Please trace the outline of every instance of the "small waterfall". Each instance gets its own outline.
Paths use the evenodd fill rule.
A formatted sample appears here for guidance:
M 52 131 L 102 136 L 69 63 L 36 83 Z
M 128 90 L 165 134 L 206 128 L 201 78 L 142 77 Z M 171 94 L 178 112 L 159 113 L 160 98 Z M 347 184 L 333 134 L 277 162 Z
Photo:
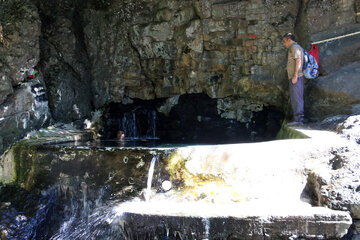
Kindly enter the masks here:
M 139 137 L 138 131 L 136 123 L 136 116 L 135 109 L 134 111 L 125 113 L 122 119 L 122 129 L 124 130 L 126 138 L 133 138 L 135 139 Z
M 87 184 L 84 182 L 81 183 L 82 195 L 82 200 L 83 208 L 82 213 L 83 217 L 88 217 L 90 209 L 89 208 L 88 200 L 87 195 Z
M 151 161 L 148 174 L 147 184 L 147 188 L 145 194 L 145 200 L 148 201 L 149 201 L 151 193 L 151 188 L 152 182 L 154 171 L 155 164 L 157 159 L 157 156 L 154 156 Z
M 150 139 L 156 139 L 156 119 L 157 117 L 156 112 L 157 111 L 153 110 L 152 109 L 150 117 L 148 119 L 148 125 L 149 127 L 146 134 L 146 137 Z
M 141 138 L 148 139 L 156 139 L 156 125 L 157 115 L 156 110 L 153 110 L 137 108 L 129 112 L 125 112 L 122 118 L 121 123 L 121 128 L 125 133 L 125 137 L 128 139 L 137 139 Z
M 204 224 L 205 232 L 205 236 L 208 237 L 210 236 L 210 220 L 208 218 L 204 218 L 203 220 L 202 218 L 202 223 Z M 202 239 L 204 240 L 208 240 L 208 238 L 204 238 L 206 239 Z
M 132 130 L 133 134 L 133 137 L 136 138 L 138 137 L 138 135 L 136 123 L 136 115 L 134 110 L 132 113 L 132 124 L 133 132 Z
M 66 204 L 64 209 L 65 217 L 59 231 L 54 234 L 50 239 L 55 240 L 72 239 L 76 240 L 85 239 L 98 239 L 107 240 L 116 239 L 123 240 L 123 232 L 119 224 L 120 219 L 116 212 L 114 212 L 114 206 L 118 205 L 120 200 L 116 199 L 103 202 L 104 198 L 106 194 L 105 187 L 100 188 L 97 193 L 98 198 L 94 201 L 90 200 L 87 191 L 89 191 L 88 186 L 85 182 L 81 182 L 81 187 L 83 192 L 80 201 L 75 198 L 71 198 L 69 203 Z

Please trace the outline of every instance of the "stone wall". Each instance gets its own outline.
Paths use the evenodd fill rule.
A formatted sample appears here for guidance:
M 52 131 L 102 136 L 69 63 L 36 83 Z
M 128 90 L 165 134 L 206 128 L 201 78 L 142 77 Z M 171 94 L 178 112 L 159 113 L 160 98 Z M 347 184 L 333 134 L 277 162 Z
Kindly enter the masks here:
M 222 98 L 230 96 L 241 96 L 249 101 L 256 101 L 281 107 L 282 98 L 284 71 L 275 71 L 283 66 L 285 54 L 281 41 L 282 33 L 293 30 L 298 8 L 297 1 L 285 2 L 277 6 L 261 1 L 180 1 L 162 1 L 155 8 L 153 14 L 154 18 L 150 22 L 135 24 L 130 27 L 130 40 L 140 59 L 141 72 L 126 71 L 122 73 L 124 82 L 125 94 L 129 97 L 151 98 L 156 97 L 169 97 L 177 94 L 206 92 L 211 98 Z M 143 80 L 152 82 L 148 86 L 150 95 L 141 96 L 137 88 L 144 87 L 140 85 Z
M 359 29 L 359 0 L 304 1 L 288 0 L 251 0 L 233 1 L 211 0 L 186 0 L 182 1 L 168 0 L 133 0 L 75 1 L 15 0 L 0 2 L 0 105 L 16 94 L 17 89 L 33 66 L 39 66 L 48 98 L 52 117 L 57 121 L 80 123 L 91 116 L 92 111 L 105 108 L 110 102 L 128 104 L 137 98 L 147 100 L 194 93 L 204 93 L 213 98 L 226 101 L 228 112 L 242 113 L 242 109 L 250 109 L 255 105 L 273 107 L 284 112 L 288 111 L 288 89 L 285 69 L 286 59 L 286 50 L 282 45 L 282 35 L 287 32 L 295 32 L 300 43 L 307 49 L 311 42 L 353 32 Z M 358 38 L 354 37 L 327 44 L 320 45 L 320 64 L 324 76 L 353 62 L 360 60 Z M 311 96 L 310 106 L 323 101 L 315 96 Z M 237 114 L 221 113 L 228 118 L 233 115 L 233 119 L 245 119 Z M 322 111 L 313 110 L 317 115 L 313 119 L 323 118 Z M 359 100 L 351 99 L 350 105 Z M 242 102 L 240 110 L 238 101 Z
M 244 1 L 161 1 L 157 3 L 150 0 L 141 2 L 129 1 L 126 5 L 113 1 L 108 7 L 97 10 L 88 5 L 81 12 L 86 47 L 88 51 L 92 68 L 92 90 L 94 94 L 94 107 L 101 107 L 105 102 L 128 103 L 135 98 L 145 99 L 166 98 L 189 93 L 205 93 L 212 98 L 226 99 L 229 104 L 229 112 L 240 112 L 236 103 L 240 99 L 245 110 L 253 105 L 273 106 L 287 112 L 287 85 L 285 69 L 286 51 L 281 42 L 282 35 L 290 31 L 295 32 L 300 43 L 308 50 L 311 42 L 353 32 L 360 27 L 356 23 L 356 7 L 359 3 L 355 0 L 341 1 L 264 1 L 260 0 Z M 357 38 L 346 38 L 337 42 L 320 46 L 321 72 L 327 74 L 359 59 Z M 311 119 L 324 117 L 320 112 L 314 111 Z M 311 102 L 320 100 L 310 96 Z

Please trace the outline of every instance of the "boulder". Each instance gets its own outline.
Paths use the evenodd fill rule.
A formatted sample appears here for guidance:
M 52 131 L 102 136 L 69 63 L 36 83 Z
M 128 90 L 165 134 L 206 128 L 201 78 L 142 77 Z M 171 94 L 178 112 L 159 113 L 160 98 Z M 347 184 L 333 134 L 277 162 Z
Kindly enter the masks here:
M 338 125 L 336 131 L 337 129 L 338 134 L 339 134 L 347 139 L 348 139 L 357 143 L 358 144 L 360 144 L 360 117 L 359 115 L 355 115 L 345 119 L 347 120 Z
M 36 80 L 22 84 L 21 86 L 16 88 L 12 96 L 7 98 L 7 101 L 0 106 L 0 155 L 13 143 L 26 136 L 27 133 L 33 130 L 36 130 L 47 125 L 51 118 L 49 110 L 47 98 L 44 86 L 41 83 L 37 78 Z
M 329 75 L 320 77 L 314 80 L 309 81 L 306 87 L 305 94 L 305 115 L 311 120 L 321 120 L 327 117 L 336 115 L 357 113 L 358 109 L 357 105 L 360 100 L 360 95 L 358 90 L 360 86 L 358 79 L 360 72 L 360 62 L 355 62 L 343 67 Z
M 2 77 L 0 81 L 4 83 L 1 85 L 15 86 L 21 83 L 27 76 L 30 70 L 37 65 L 40 56 L 39 45 L 39 39 L 41 32 L 41 23 L 36 6 L 28 1 L 5 1 L 0 4 L 0 13 L 2 17 L 2 22 L 0 25 L 0 35 L 3 41 L 0 41 L 0 62 Z M 4 80 L 4 75 L 6 76 Z
M 92 107 L 91 81 L 90 66 L 85 49 L 84 42 L 77 37 L 81 28 L 76 21 L 72 19 L 79 18 L 76 13 L 71 11 L 59 12 L 57 14 L 61 15 L 61 18 L 55 18 L 51 15 L 46 15 L 40 8 L 41 16 L 52 20 L 42 25 L 43 32 L 41 39 L 41 46 L 42 58 L 39 63 L 47 89 L 52 117 L 57 121 L 69 122 L 76 121 L 81 121 L 86 118 L 90 118 Z
M 42 78 L 28 79 L 29 72 L 37 65 L 40 57 L 39 40 L 41 32 L 41 23 L 36 6 L 28 1 L 1 1 L 0 6 L 1 23 L 0 26 L 0 126 L 0 155 L 12 144 L 25 136 L 27 132 L 34 130 L 46 125 L 50 119 L 46 90 L 43 84 Z
M 356 24 L 351 24 L 334 29 L 331 31 L 320 32 L 312 35 L 310 39 L 314 42 L 330 39 L 335 39 L 330 41 L 321 43 L 318 44 L 319 53 L 320 71 L 321 75 L 328 75 L 334 73 L 342 67 L 350 64 L 354 62 L 360 61 L 360 24 L 358 23 Z M 358 34 L 351 35 L 355 33 Z

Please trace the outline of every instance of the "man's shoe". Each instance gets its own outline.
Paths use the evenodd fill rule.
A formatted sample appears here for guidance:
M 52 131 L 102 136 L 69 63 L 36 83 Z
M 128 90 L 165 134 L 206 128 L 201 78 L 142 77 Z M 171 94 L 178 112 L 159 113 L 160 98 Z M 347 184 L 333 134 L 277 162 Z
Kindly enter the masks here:
M 293 121 L 295 122 L 291 122 L 287 123 L 287 126 L 291 127 L 302 126 L 303 126 L 303 122 Z

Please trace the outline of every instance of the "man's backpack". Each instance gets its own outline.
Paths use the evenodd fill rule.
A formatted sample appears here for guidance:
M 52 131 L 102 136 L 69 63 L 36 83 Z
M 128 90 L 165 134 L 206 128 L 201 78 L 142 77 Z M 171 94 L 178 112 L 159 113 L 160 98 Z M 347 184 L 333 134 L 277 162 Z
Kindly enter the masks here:
M 319 61 L 319 53 L 318 48 L 316 44 L 312 44 L 310 51 L 308 53 L 312 55 L 317 61 L 318 66 L 320 66 Z
M 319 68 L 318 63 L 314 56 L 304 50 L 304 58 L 303 69 L 303 73 L 306 79 L 314 79 L 318 77 L 319 73 Z

